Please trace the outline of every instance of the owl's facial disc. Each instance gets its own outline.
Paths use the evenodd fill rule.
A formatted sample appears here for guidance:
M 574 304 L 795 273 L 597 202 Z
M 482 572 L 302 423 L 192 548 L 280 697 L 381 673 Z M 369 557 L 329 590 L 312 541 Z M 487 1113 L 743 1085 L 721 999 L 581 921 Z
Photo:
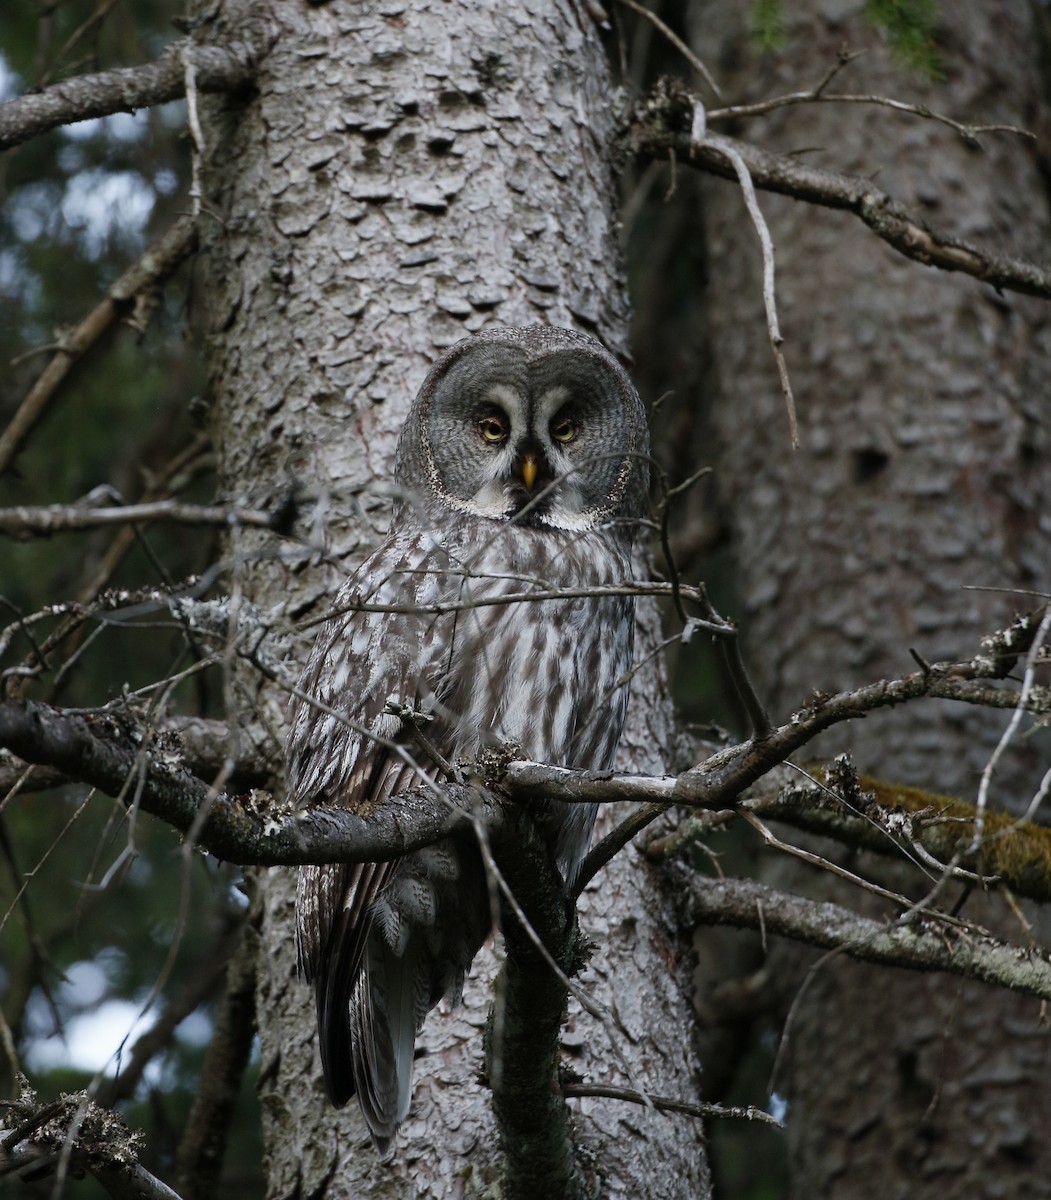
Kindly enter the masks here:
M 607 521 L 619 510 L 635 466 L 640 434 L 646 440 L 637 397 L 600 354 L 587 355 L 577 347 L 536 356 L 513 344 L 477 342 L 456 353 L 430 387 L 422 391 L 421 455 L 431 493 L 451 508 L 477 517 L 580 532 Z M 412 468 L 412 443 L 407 441 L 404 461 Z
M 500 519 L 514 518 L 528 524 L 580 529 L 592 523 L 585 513 L 587 506 L 579 481 L 580 467 L 572 449 L 586 423 L 566 386 L 559 384 L 538 392 L 528 379 L 515 386 L 508 383 L 491 384 L 477 402 L 468 419 L 474 436 L 469 438 L 477 454 L 475 485 L 456 505 L 477 515 Z

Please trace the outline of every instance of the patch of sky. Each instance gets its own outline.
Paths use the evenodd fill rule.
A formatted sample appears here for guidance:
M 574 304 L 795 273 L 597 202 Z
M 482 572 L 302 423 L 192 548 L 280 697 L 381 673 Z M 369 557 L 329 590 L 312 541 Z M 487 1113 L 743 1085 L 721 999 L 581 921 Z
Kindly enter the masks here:
M 0 101 L 10 99 L 21 91 L 21 81 L 17 75 L 11 68 L 5 57 L 0 53 Z
M 128 1000 L 112 999 L 66 1023 L 64 1033 L 35 1039 L 29 1044 L 25 1057 L 31 1071 L 38 1072 L 60 1067 L 93 1073 L 101 1071 L 108 1075 L 115 1074 L 120 1055 L 126 1051 L 132 1040 L 145 1030 L 147 1024 L 140 1020 L 141 1006 Z
M 46 233 L 54 231 L 61 198 L 61 188 L 52 181 L 41 181 L 25 185 L 12 194 L 8 206 L 8 218 L 17 239 L 24 242 L 34 241 Z
M 25 1055 L 26 1062 L 31 1071 L 38 1072 L 59 1068 L 93 1074 L 114 1075 L 126 1061 L 133 1045 L 154 1023 L 155 1013 L 143 1014 L 142 1003 L 116 998 L 103 1000 L 97 988 L 106 986 L 105 971 L 92 972 L 92 963 L 80 963 L 66 973 L 71 985 L 74 981 L 84 1000 L 89 994 L 95 996 L 95 1005 L 66 1020 L 62 1033 L 52 1032 L 31 1037 Z M 176 1037 L 183 1045 L 199 1049 L 208 1045 L 213 1035 L 213 1024 L 207 1012 L 199 1010 L 183 1020 L 176 1031 Z M 165 1066 L 161 1059 L 148 1066 L 144 1082 L 148 1085 L 163 1084 Z M 36 1025 L 41 1017 L 39 1006 L 31 1024 Z
M 184 1019 L 176 1031 L 176 1037 L 183 1043 L 187 1045 L 200 1048 L 208 1045 L 212 1038 L 214 1030 L 212 1021 L 205 1010 L 197 1010 Z
M 132 143 L 143 140 L 149 132 L 149 114 L 147 109 L 140 109 L 133 112 L 118 112 L 105 117 L 89 118 L 63 127 L 63 132 L 66 137 L 74 141 L 81 141 L 98 137 L 103 137 L 117 142 Z
M 9 198 L 7 215 L 15 237 L 22 242 L 31 242 L 45 236 L 65 241 L 76 240 L 90 259 L 97 259 L 112 239 L 131 252 L 142 246 L 144 230 L 155 203 L 156 193 L 148 181 L 136 171 L 114 171 L 98 167 L 79 171 L 70 177 L 63 188 L 52 180 L 30 183 L 14 192 Z
M 35 310 L 41 301 L 42 287 L 39 277 L 26 269 L 23 256 L 19 250 L 10 248 L 0 249 L 0 298 L 15 300 L 26 309 Z
M 177 99 L 158 106 L 153 110 L 164 126 L 169 129 L 181 129 L 187 125 L 187 108 L 185 99 Z
M 67 226 L 82 243 L 86 254 L 93 259 L 98 257 L 112 238 L 128 249 L 137 249 L 141 244 L 144 230 L 155 203 L 154 190 L 142 175 L 133 171 L 113 171 L 102 168 L 92 168 L 77 173 L 68 180 L 61 204 L 61 215 Z

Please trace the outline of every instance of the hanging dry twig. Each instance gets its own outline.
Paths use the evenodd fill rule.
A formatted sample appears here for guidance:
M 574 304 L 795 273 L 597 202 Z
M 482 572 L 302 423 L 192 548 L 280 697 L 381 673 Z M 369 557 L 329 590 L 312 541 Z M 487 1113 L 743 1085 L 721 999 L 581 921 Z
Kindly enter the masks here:
M 989 792 L 993 775 L 1000 758 L 1016 734 L 1034 688 L 1036 667 L 1043 655 L 1051 623 L 1051 605 L 1047 605 L 1027 653 L 1023 679 L 1016 706 L 1009 722 L 982 773 L 978 793 L 971 853 L 978 853 L 982 846 Z M 1041 796 L 1047 787 L 1041 786 L 1037 795 Z M 1044 785 L 1048 781 L 1045 775 Z
M 191 215 L 195 220 L 200 216 L 202 192 L 200 175 L 201 164 L 205 151 L 204 135 L 200 123 L 197 104 L 197 80 L 194 47 L 192 43 L 184 43 L 181 56 L 184 70 L 185 93 L 187 104 L 187 124 L 192 141 L 190 198 L 191 202 Z
M 739 151 L 733 145 L 726 145 L 724 151 L 733 168 L 740 186 L 747 210 L 760 241 L 763 265 L 763 297 L 769 339 L 777 368 L 788 419 L 790 438 L 793 449 L 799 449 L 798 426 L 794 398 L 782 349 L 783 338 L 780 332 L 776 305 L 774 251 L 772 239 L 758 203 L 750 171 Z M 706 138 L 706 125 L 703 107 L 697 99 L 694 105 L 690 136 L 690 155 L 692 159 L 700 150 Z

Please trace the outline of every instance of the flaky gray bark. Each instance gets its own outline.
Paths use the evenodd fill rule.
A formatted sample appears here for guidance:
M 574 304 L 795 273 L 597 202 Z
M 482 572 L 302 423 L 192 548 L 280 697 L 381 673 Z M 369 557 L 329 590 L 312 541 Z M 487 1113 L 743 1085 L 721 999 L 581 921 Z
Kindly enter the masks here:
M 445 346 L 488 323 L 551 322 L 595 331 L 613 348 L 625 347 L 626 313 L 615 238 L 609 151 L 612 94 L 598 32 L 577 4 L 556 0 L 513 6 L 428 4 L 364 6 L 344 0 L 321 6 L 281 5 L 282 33 L 263 66 L 253 99 L 202 104 L 208 161 L 201 303 L 210 333 L 223 480 L 230 502 L 269 510 L 291 494 L 300 508 L 296 531 L 319 548 L 273 556 L 266 535 L 241 530 L 231 543 L 234 593 L 293 618 L 322 611 L 338 581 L 385 528 L 392 452 L 407 406 L 429 363 Z M 354 1106 L 336 1114 L 327 1107 L 319 1081 L 312 997 L 293 974 L 291 874 L 273 869 L 259 878 L 265 915 L 258 1005 L 270 1195 L 353 1196 L 372 1194 L 446 1197 L 480 1193 L 498 1173 L 488 1092 L 476 1081 L 495 955 L 481 955 L 461 1009 L 432 1015 L 420 1039 L 414 1105 L 388 1165 L 376 1160 Z M 597 1083 L 618 1079 L 666 1094 L 692 1094 L 682 949 L 674 941 L 675 915 L 657 876 L 628 851 L 586 893 L 580 906 L 583 929 L 599 946 L 583 983 L 618 1014 L 619 1030 L 571 1015 L 567 1037 L 575 1066 Z M 698 1124 L 607 1100 L 576 1101 L 579 1134 L 606 1196 L 694 1196 L 707 1194 Z M 661 674 L 651 664 L 636 680 L 624 760 L 643 770 L 660 769 L 670 738 Z M 283 696 L 242 675 L 236 701 L 281 733 Z M 641 654 L 657 639 L 656 616 L 648 606 L 641 614 Z M 632 1067 L 629 1080 L 610 1046 L 611 1038 Z
M 716 420 L 722 436 L 717 479 L 736 556 L 741 618 L 764 694 L 781 713 L 816 688 L 829 691 L 901 670 L 912 647 L 927 660 L 958 653 L 1028 600 L 964 587 L 1048 589 L 1049 532 L 1047 380 L 1051 377 L 1051 316 L 1046 305 L 904 263 L 844 219 L 772 195 L 760 198 L 777 248 L 781 328 L 800 412 L 801 451 L 790 452 L 781 398 L 765 343 L 758 250 L 735 188 L 714 181 L 705 187 Z M 1048 1038 L 1036 1004 L 933 978 L 874 972 L 836 957 L 818 972 L 796 1011 L 787 1065 L 776 1086 L 786 1095 L 794 1195 L 1051 1196 L 1051 1150 L 1046 1139 Z M 747 125 L 746 135 L 782 151 L 821 146 L 810 160 L 866 176 L 945 228 L 1042 258 L 1051 230 L 1046 193 L 1030 146 L 1010 136 L 987 137 L 979 154 L 946 128 L 870 109 L 829 105 L 782 111 Z M 905 79 L 878 47 L 849 69 L 850 91 L 907 96 L 965 120 L 1031 122 L 1047 94 L 1038 73 L 1039 18 L 1034 5 L 946 5 L 943 50 L 948 76 L 941 86 Z M 829 736 L 824 749 L 851 748 L 861 765 L 881 776 L 970 798 L 1006 719 L 934 703 L 873 718 Z M 697 46 L 736 91 L 759 97 L 813 85 L 834 61 L 840 45 L 858 49 L 876 40 L 859 16 L 862 5 L 789 5 L 789 51 L 767 59 L 750 52 L 735 3 L 696 3 Z M 1031 795 L 1040 742 L 1016 746 L 994 781 L 992 803 L 1017 810 Z M 969 902 L 963 913 L 983 923 L 998 920 L 995 908 Z

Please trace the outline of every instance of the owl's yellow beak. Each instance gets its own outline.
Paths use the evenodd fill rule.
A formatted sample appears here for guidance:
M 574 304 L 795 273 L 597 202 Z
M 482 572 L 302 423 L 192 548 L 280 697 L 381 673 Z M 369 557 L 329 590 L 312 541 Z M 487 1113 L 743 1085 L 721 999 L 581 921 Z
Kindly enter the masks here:
M 528 453 L 523 456 L 521 468 L 521 474 L 523 482 L 527 491 L 531 492 L 535 484 L 538 473 L 538 464 L 536 454 Z

